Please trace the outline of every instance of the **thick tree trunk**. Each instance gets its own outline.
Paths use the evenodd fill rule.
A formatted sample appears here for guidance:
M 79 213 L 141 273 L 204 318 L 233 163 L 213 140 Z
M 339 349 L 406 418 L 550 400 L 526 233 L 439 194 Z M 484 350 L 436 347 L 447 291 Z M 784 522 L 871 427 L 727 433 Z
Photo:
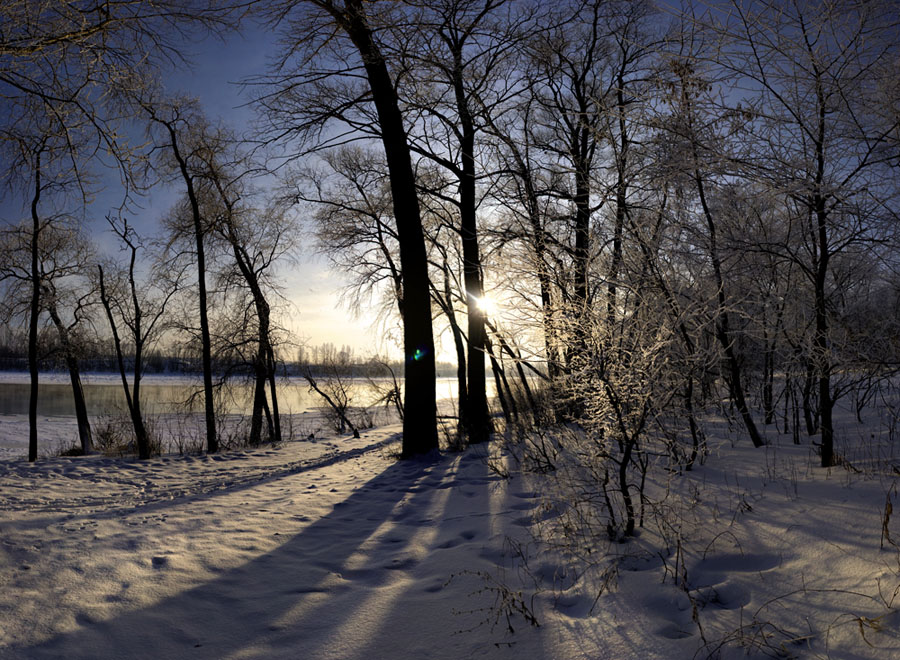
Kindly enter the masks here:
M 31 275 L 32 293 L 30 305 L 28 340 L 28 362 L 30 378 L 29 403 L 28 411 L 29 428 L 28 460 L 32 462 L 37 460 L 37 409 L 39 380 L 37 346 L 41 283 L 39 265 L 39 238 L 41 227 L 38 210 L 41 194 L 40 156 L 38 152 L 35 168 L 35 188 L 31 203 L 32 230 L 31 241 Z
M 404 290 L 404 351 L 406 359 L 402 458 L 408 458 L 438 449 L 436 416 L 434 348 L 426 248 L 408 142 L 399 107 L 399 101 L 384 58 L 368 24 L 363 2 L 359 0 L 347 0 L 343 11 L 327 3 L 323 8 L 329 11 L 357 48 L 364 64 L 378 118 L 388 167 L 398 238 Z

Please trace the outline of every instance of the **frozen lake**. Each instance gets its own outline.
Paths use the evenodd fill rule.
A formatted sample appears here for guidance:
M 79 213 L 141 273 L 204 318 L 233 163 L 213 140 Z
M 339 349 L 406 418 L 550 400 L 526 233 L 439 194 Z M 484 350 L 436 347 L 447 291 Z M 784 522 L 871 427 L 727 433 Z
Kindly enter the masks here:
M 142 407 L 146 415 L 157 420 L 157 429 L 166 439 L 186 434 L 194 435 L 202 423 L 203 399 L 199 396 L 190 404 L 192 394 L 202 394 L 202 385 L 199 377 L 155 374 L 146 376 L 141 380 L 141 395 Z M 73 397 L 67 373 L 41 373 L 39 380 L 38 417 L 39 451 L 46 452 L 71 445 L 77 437 Z M 27 448 L 29 383 L 28 374 L 19 372 L 0 372 L 0 458 L 22 454 Z M 311 390 L 302 378 L 280 379 L 278 394 L 280 413 L 293 418 L 294 432 L 304 436 L 328 426 L 321 421 L 323 409 L 328 406 L 321 396 Z M 121 381 L 116 374 L 83 374 L 84 391 L 92 424 L 114 420 L 127 425 L 127 409 Z M 233 424 L 252 411 L 252 385 L 236 383 L 219 401 L 219 411 Z M 379 395 L 366 379 L 356 379 L 350 383 L 351 407 L 371 407 Z M 454 409 L 457 392 L 455 378 L 440 378 L 437 382 L 437 399 L 442 410 L 447 413 Z M 380 385 L 387 386 L 389 381 L 379 380 Z M 384 410 L 383 403 L 377 410 Z
M 191 402 L 192 395 L 202 393 L 202 384 L 199 378 L 181 375 L 147 375 L 141 379 L 141 398 L 143 410 L 149 414 L 188 412 L 203 412 L 202 396 Z M 81 378 L 90 415 L 110 414 L 127 410 L 122 384 L 116 375 L 105 374 L 86 374 Z M 74 417 L 75 413 L 72 393 L 67 374 L 61 373 L 47 373 L 39 377 L 38 415 L 48 417 Z M 325 403 L 321 396 L 311 390 L 302 378 L 280 379 L 278 392 L 280 410 L 285 413 L 302 413 L 321 409 Z M 0 372 L 0 415 L 24 415 L 28 414 L 29 383 L 27 374 L 16 372 Z M 252 385 L 236 382 L 222 398 L 223 412 L 230 414 L 249 414 L 252 402 Z M 351 406 L 370 406 L 379 396 L 365 378 L 351 381 Z M 437 401 L 451 401 L 456 399 L 456 381 L 452 378 L 438 378 L 437 383 Z M 378 384 L 387 386 L 390 381 L 377 379 Z

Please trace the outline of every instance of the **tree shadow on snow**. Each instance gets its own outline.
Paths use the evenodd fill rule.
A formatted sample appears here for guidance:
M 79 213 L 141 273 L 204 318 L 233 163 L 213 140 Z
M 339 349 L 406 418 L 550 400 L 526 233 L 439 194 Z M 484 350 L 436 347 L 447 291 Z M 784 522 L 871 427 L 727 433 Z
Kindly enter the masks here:
M 312 650 L 361 612 L 346 603 L 348 598 L 357 599 L 361 587 L 378 588 L 402 571 L 411 569 L 416 561 L 403 559 L 410 537 L 431 526 L 439 528 L 442 521 L 419 517 L 437 498 L 446 497 L 446 488 L 454 482 L 445 480 L 457 461 L 451 456 L 434 463 L 404 462 L 393 464 L 334 507 L 331 513 L 314 522 L 277 548 L 200 585 L 161 600 L 155 605 L 122 613 L 102 622 L 85 614 L 77 616 L 80 630 L 60 634 L 34 646 L 0 649 L 0 657 L 23 658 L 313 658 Z M 331 657 L 347 657 L 339 647 L 325 651 Z M 390 553 L 373 547 L 374 543 L 392 545 Z M 386 557 L 391 558 L 386 564 L 376 565 Z M 152 585 L 142 584 L 138 588 L 152 589 Z

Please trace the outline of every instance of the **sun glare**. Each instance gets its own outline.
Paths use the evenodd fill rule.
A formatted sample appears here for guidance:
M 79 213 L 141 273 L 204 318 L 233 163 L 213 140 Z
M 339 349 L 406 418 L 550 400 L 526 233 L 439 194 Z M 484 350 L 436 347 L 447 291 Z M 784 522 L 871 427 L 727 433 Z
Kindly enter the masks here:
M 497 302 L 493 297 L 486 295 L 479 297 L 469 294 L 475 301 L 477 308 L 487 316 L 495 316 L 499 310 L 499 306 Z

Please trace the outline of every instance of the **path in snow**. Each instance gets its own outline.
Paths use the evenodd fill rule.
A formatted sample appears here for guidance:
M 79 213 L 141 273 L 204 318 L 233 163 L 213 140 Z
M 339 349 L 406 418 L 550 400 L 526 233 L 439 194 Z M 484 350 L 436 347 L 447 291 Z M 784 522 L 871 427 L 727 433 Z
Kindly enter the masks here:
M 478 625 L 486 613 L 454 614 L 452 609 L 477 609 L 491 603 L 491 594 L 468 597 L 483 585 L 474 575 L 461 575 L 446 584 L 453 573 L 491 569 L 504 562 L 504 538 L 534 503 L 533 492 L 511 494 L 475 453 L 448 456 L 435 463 L 396 462 L 385 455 L 392 433 L 380 432 L 360 441 L 335 443 L 288 443 L 284 447 L 208 457 L 163 457 L 142 463 L 101 458 L 48 460 L 31 466 L 21 461 L 10 461 L 0 483 L 0 496 L 6 505 L 0 521 L 4 566 L 0 604 L 0 658 L 422 658 L 472 657 L 472 636 L 455 632 Z M 489 640 L 503 638 L 503 628 L 478 627 L 484 657 L 512 657 L 516 647 L 496 647 Z

